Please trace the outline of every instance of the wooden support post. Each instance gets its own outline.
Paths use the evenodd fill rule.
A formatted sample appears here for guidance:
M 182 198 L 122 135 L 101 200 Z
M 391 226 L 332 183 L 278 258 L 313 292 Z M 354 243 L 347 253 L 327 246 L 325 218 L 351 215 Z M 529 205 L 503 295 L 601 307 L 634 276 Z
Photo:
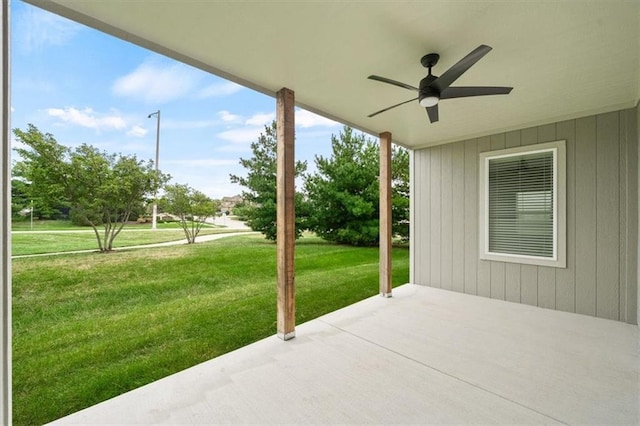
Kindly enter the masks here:
M 391 297 L 392 293 L 392 281 L 391 277 L 392 269 L 392 216 L 391 193 L 391 148 L 392 135 L 388 132 L 380 133 L 380 154 L 379 177 L 379 197 L 380 201 L 379 210 L 380 219 L 379 254 L 379 273 L 380 295 L 384 297 Z
M 295 244 L 295 212 L 294 205 L 295 185 L 294 132 L 295 128 L 294 115 L 294 92 L 286 87 L 277 92 L 277 226 L 277 335 L 285 341 L 295 337 L 295 260 L 294 256 Z
M 10 132 L 10 92 L 10 74 L 10 46 L 9 37 L 10 31 L 9 0 L 1 0 L 0 11 L 0 72 L 1 76 L 0 97 L 0 186 L 2 190 L 2 196 L 0 200 L 0 423 L 8 425 L 12 423 L 12 381 L 11 358 L 11 219 L 11 213 Z

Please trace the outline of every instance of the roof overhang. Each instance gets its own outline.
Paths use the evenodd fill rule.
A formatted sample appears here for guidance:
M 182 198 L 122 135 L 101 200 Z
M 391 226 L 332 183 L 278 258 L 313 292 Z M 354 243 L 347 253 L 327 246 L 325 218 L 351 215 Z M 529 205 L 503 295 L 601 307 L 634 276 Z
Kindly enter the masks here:
M 391 131 L 395 142 L 413 149 L 635 106 L 640 98 L 640 2 L 632 0 L 513 2 L 496 1 L 280 2 L 203 1 L 51 0 L 25 0 L 37 6 L 270 95 L 284 86 L 296 91 L 296 105 L 372 134 Z M 511 95 L 446 100 L 440 102 L 440 121 L 430 125 L 424 110 L 415 101 L 369 119 L 367 114 L 414 97 L 413 92 L 366 79 L 372 73 L 417 86 L 426 73 L 419 60 L 426 53 L 439 52 L 441 58 L 433 73 L 443 72 L 481 43 L 494 48 L 454 84 L 514 86 Z

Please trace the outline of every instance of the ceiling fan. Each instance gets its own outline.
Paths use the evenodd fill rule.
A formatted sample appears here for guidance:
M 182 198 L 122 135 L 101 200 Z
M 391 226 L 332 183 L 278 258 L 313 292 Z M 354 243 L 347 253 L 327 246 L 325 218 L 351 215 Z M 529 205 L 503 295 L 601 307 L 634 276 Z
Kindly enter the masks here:
M 432 74 L 431 70 L 437 63 L 439 59 L 439 54 L 431 53 L 421 57 L 421 64 L 428 69 L 428 75 L 420 81 L 419 88 L 387 78 L 370 74 L 369 79 L 374 80 L 404 88 L 419 93 L 417 97 L 383 109 L 367 116 L 372 117 L 407 103 L 418 100 L 420 105 L 426 108 L 427 114 L 431 123 L 437 122 L 439 118 L 438 107 L 439 100 L 476 96 L 509 94 L 513 88 L 509 87 L 450 87 L 450 85 L 492 49 L 490 46 L 480 45 L 466 56 L 438 77 Z

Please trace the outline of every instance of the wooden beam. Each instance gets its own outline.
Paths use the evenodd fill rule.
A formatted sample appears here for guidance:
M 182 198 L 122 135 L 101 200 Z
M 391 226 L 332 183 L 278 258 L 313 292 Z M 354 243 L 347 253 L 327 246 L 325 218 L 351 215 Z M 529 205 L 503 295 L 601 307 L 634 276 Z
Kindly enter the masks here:
M 9 32 L 10 34 L 9 0 L 2 0 L 0 7 L 0 72 L 1 76 L 0 97 L 0 186 L 2 190 L 2 197 L 0 201 L 0 424 L 12 424 L 12 381 L 11 358 L 11 226 L 11 208 L 10 137 L 10 106 L 9 102 L 10 96 L 10 69 L 9 65 L 10 61 Z
M 277 335 L 285 341 L 295 337 L 295 265 L 294 261 L 295 241 L 295 212 L 294 205 L 295 185 L 294 132 L 295 128 L 294 115 L 294 92 L 286 87 L 277 92 L 277 198 Z
M 391 176 L 392 172 L 391 165 L 391 147 L 392 135 L 388 132 L 380 133 L 380 155 L 379 178 L 379 197 L 380 201 L 379 210 L 380 220 L 379 252 L 380 260 L 379 273 L 380 295 L 384 297 L 391 297 L 392 293 L 392 282 L 391 278 L 392 268 L 392 215 L 391 192 Z

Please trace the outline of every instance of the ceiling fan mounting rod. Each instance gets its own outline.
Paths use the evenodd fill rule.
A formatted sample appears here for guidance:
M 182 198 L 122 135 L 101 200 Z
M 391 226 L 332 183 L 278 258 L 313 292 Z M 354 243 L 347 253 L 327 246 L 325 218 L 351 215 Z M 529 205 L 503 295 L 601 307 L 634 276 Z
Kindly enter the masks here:
M 436 65 L 439 59 L 439 54 L 435 53 L 431 53 L 426 55 L 421 58 L 421 64 L 426 68 L 429 70 L 429 74 L 431 74 L 431 68 Z

